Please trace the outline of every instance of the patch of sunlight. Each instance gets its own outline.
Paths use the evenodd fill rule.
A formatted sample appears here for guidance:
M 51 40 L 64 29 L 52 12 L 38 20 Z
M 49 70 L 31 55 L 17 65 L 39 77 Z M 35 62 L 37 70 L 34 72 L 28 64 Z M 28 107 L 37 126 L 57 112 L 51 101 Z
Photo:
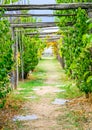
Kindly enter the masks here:
M 57 98 L 51 103 L 57 105 L 62 105 L 69 101 L 70 100 L 63 99 L 59 99 Z
M 56 93 L 65 92 L 65 90 L 61 89 L 63 90 L 55 90 L 54 92 Z
M 22 121 L 33 120 L 37 120 L 38 119 L 37 115 L 33 114 L 34 115 L 24 115 L 26 116 L 19 115 L 14 117 L 13 120 L 14 121 Z

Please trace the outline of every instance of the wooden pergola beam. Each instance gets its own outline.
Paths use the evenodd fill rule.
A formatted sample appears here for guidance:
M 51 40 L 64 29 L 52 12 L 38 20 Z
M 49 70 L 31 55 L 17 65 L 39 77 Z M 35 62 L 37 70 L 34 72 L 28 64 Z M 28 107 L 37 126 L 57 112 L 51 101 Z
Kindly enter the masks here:
M 33 24 L 31 25 L 35 24 L 39 25 L 38 24 L 40 25 L 41 24 L 54 24 L 52 23 L 58 24 L 60 22 L 35 22 L 37 23 L 33 22 L 21 23 L 12 23 L 12 22 L 9 24 L 19 24 L 23 25 L 26 24 L 30 25 Z
M 69 17 L 76 16 L 76 14 L 3 14 L 2 17 L 57 17 L 55 16 L 61 17 L 66 16 L 64 17 Z
M 40 38 L 42 39 L 51 40 L 56 39 L 60 39 L 60 37 L 55 37 L 51 38 L 46 38 L 48 39 L 44 38 Z
M 55 4 L 47 4 L 35 5 L 29 4 L 31 5 L 0 5 L 0 10 L 4 9 L 4 10 L 8 11 L 19 10 L 63 10 L 76 9 L 80 7 L 83 9 L 91 9 L 92 7 L 92 2 L 87 2 L 89 3 L 69 3 Z
M 50 42 L 59 40 L 61 38 L 50 38 L 48 39 L 42 38 L 40 39 L 47 41 L 45 42 Z
M 57 26 L 56 23 L 52 22 L 49 22 L 45 23 L 27 23 L 15 24 L 11 24 L 11 27 L 16 28 L 37 28 L 50 27 L 56 27 Z
M 40 35 L 39 38 L 48 38 L 46 39 L 53 38 L 60 38 L 62 36 L 58 35 L 53 35 L 55 36 L 51 35 L 47 35 L 43 36 L 45 35 Z M 33 37 L 32 35 L 31 37 Z
M 47 35 L 52 34 L 56 34 L 60 33 L 56 31 L 54 32 L 41 32 L 43 33 L 36 32 L 30 33 L 26 33 L 26 35 L 34 36 L 35 35 Z
M 58 27 L 56 26 L 60 23 L 58 22 L 38 22 L 34 23 L 25 23 L 17 24 L 11 23 L 11 27 L 16 28 L 38 28 L 51 27 Z M 71 22 L 69 22 L 65 25 L 68 26 L 72 26 L 74 24 Z
M 62 36 L 58 35 L 60 36 L 57 35 L 55 36 L 38 36 L 38 38 L 45 39 L 43 38 L 47 39 L 60 38 Z M 30 36 L 31 38 L 35 36 Z

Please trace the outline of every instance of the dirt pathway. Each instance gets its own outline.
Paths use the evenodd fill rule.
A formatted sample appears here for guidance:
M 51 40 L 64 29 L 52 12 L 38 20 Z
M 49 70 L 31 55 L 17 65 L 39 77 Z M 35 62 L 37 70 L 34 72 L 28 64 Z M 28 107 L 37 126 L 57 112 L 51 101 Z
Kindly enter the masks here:
M 55 62 L 53 61 L 55 60 L 47 60 L 44 65 L 45 70 L 46 68 L 47 74 L 47 78 L 45 82 L 48 85 L 46 86 L 41 86 L 43 87 L 37 90 L 36 91 L 36 95 L 39 96 L 40 96 L 40 100 L 36 102 L 34 101 L 28 102 L 22 107 L 25 108 L 26 108 L 25 114 L 29 115 L 33 114 L 37 115 L 38 119 L 33 121 L 25 121 L 23 125 L 24 127 L 23 126 L 22 130 L 62 130 L 62 126 L 58 125 L 56 121 L 56 119 L 60 112 L 59 109 L 63 106 L 59 105 L 56 105 L 52 104 L 53 101 L 56 97 L 56 91 L 57 91 L 60 89 L 56 86 L 58 86 L 60 82 L 59 78 L 60 76 L 60 72 L 58 68 L 59 67 L 61 68 L 60 64 Z
M 42 60 L 39 65 L 35 74 L 34 72 L 34 76 L 37 76 L 35 81 L 32 79 L 21 83 L 21 85 L 18 89 L 13 97 L 13 99 L 8 100 L 8 106 L 6 103 L 6 109 L 3 109 L 0 114 L 1 115 L 0 119 L 1 119 L 0 125 L 3 126 L 0 130 L 92 130 L 92 103 L 87 100 L 83 95 L 78 97 L 72 98 L 68 98 L 72 100 L 62 105 L 58 104 L 55 104 L 57 100 L 58 102 L 61 100 L 62 102 L 66 100 L 59 99 L 58 101 L 56 97 L 60 98 L 64 96 L 67 100 L 67 96 L 70 97 L 75 95 L 76 93 L 78 96 L 79 92 L 78 89 L 71 85 L 71 89 L 69 88 L 66 89 L 67 85 L 71 83 L 74 85 L 74 84 L 75 83 L 68 79 L 61 68 L 60 64 L 56 61 L 53 59 L 48 59 L 46 60 Z M 18 116 L 17 118 L 25 119 L 21 121 L 19 120 L 14 120 L 16 116 Z M 25 97 L 29 99 L 28 100 L 24 100 L 25 101 L 21 103 L 21 95 L 22 97 L 22 102 Z M 62 89 L 62 88 L 66 90 L 64 93 L 58 91 Z

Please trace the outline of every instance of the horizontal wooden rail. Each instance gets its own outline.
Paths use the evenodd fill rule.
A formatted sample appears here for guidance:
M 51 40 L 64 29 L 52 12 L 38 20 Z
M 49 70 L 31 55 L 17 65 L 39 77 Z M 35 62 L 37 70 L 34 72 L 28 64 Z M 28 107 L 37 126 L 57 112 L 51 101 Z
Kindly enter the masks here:
M 44 41 L 49 42 L 55 41 L 61 39 L 59 38 L 52 38 L 46 39 L 42 38 L 42 40 L 46 40 Z
M 43 27 L 40 29 L 40 32 L 44 32 L 45 31 L 45 32 L 49 30 L 51 30 L 51 31 L 58 31 L 59 29 L 58 26 L 55 26 L 55 27 Z M 31 28 L 31 31 L 30 31 L 30 28 L 27 28 L 27 31 L 28 33 L 31 33 L 31 32 L 37 31 L 37 29 L 34 28 Z M 25 30 L 22 29 L 14 29 L 15 32 L 22 32 L 23 33 L 24 32 L 25 33 Z M 39 29 L 38 30 L 39 30 Z
M 43 31 L 46 30 L 44 31 L 49 30 L 53 30 L 57 29 L 58 31 L 59 27 L 58 26 L 56 27 L 48 27 L 42 28 Z
M 66 16 L 64 17 L 69 17 L 76 16 L 76 14 L 3 14 L 2 17 L 57 17 L 55 16 L 61 17 Z
M 52 36 L 44 35 L 46 36 L 40 36 L 37 38 L 44 38 L 49 39 L 58 38 L 62 37 L 60 35 Z M 31 36 L 29 37 L 33 37 L 35 36 Z
M 19 24 L 11 23 L 11 27 L 16 28 L 38 28 L 51 27 L 57 27 L 59 24 L 59 22 L 37 22 L 35 23 L 23 23 Z M 68 22 L 67 24 L 66 22 L 66 26 L 72 26 L 74 24 L 72 22 Z
M 58 35 L 40 35 L 39 38 L 60 38 L 62 36 Z M 33 37 L 33 36 L 32 35 L 32 37 Z
M 24 26 L 20 25 L 11 25 L 11 27 L 16 28 L 25 28 L 23 29 L 30 28 L 39 28 L 50 27 L 54 27 L 58 26 L 54 24 L 50 24 L 48 25 L 22 25 Z
M 60 37 L 54 37 L 52 38 L 40 38 L 43 39 L 49 40 L 54 39 L 60 39 Z
M 11 24 L 11 27 L 16 28 L 37 28 L 50 27 L 56 27 L 57 26 L 56 23 L 52 22 L 45 22 L 47 23 L 43 22 L 45 23 L 29 23 L 15 24 Z
M 55 34 L 59 34 L 59 32 L 57 31 L 53 31 L 55 32 L 41 32 L 43 33 L 38 32 L 28 33 L 25 34 L 28 35 L 32 36 L 35 35 L 44 35 Z
M 15 24 L 22 25 L 26 25 L 24 24 L 28 25 L 26 24 L 30 25 L 33 24 L 31 25 L 36 24 L 38 24 L 36 25 L 41 24 L 54 24 L 52 23 L 58 24 L 60 22 L 32 22 L 20 23 L 12 23 L 12 22 L 9 24 L 13 24 L 17 25 Z
M 83 9 L 91 9 L 92 7 L 92 2 L 87 2 L 89 3 L 69 3 L 55 4 L 45 4 L 41 5 L 43 4 L 39 5 L 31 5 L 33 4 L 29 5 L 0 5 L 0 10 L 4 9 L 4 10 L 8 11 L 19 10 L 63 10 L 76 9 L 80 7 Z

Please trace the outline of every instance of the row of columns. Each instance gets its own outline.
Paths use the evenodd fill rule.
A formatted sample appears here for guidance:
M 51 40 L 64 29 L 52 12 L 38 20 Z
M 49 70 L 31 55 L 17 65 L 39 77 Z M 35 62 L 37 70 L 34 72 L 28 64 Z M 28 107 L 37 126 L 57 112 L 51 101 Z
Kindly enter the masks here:
M 20 62 L 21 76 L 22 82 L 24 80 L 24 76 L 23 61 L 23 54 L 22 56 L 23 49 L 22 36 L 21 32 L 17 31 L 16 32 L 14 28 L 12 28 L 12 39 L 14 42 L 14 44 L 12 46 L 13 53 L 14 57 L 13 55 L 14 65 L 14 69 L 12 73 L 12 78 L 11 76 L 12 82 L 11 80 L 12 87 L 13 89 L 17 89 L 19 78 L 19 65 L 18 61 L 19 51 L 20 49 Z

